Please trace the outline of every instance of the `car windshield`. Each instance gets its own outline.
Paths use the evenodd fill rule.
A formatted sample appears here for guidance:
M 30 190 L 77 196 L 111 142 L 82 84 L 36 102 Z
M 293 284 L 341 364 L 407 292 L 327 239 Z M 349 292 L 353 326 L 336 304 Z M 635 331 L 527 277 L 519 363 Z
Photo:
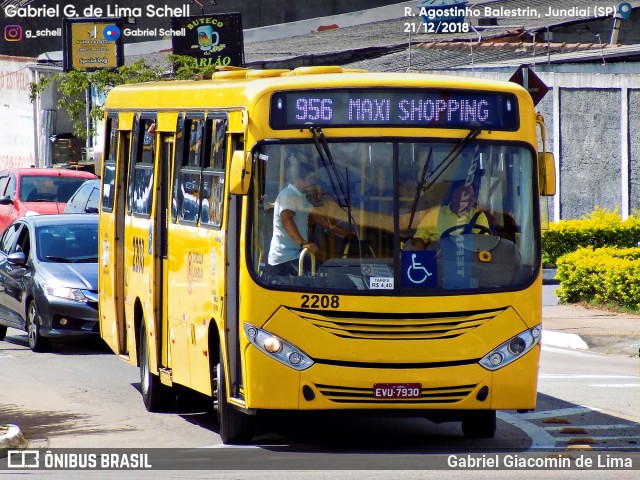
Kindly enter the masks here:
M 61 224 L 59 225 L 53 225 L 41 226 L 37 231 L 37 251 L 38 259 L 43 262 L 70 263 L 97 263 L 98 257 L 97 224 Z
M 70 177 L 54 175 L 30 175 L 21 177 L 20 182 L 20 190 L 19 197 L 22 202 L 53 202 L 66 203 L 76 191 L 87 179 L 80 177 Z
M 377 290 L 382 294 L 391 291 L 425 295 L 465 290 L 512 289 L 531 282 L 539 267 L 536 262 L 538 205 L 534 205 L 534 151 L 522 145 L 477 141 L 471 134 L 462 141 L 414 142 L 375 141 L 290 144 L 264 143 L 254 151 L 258 169 L 252 191 L 253 210 L 250 255 L 250 268 L 257 280 L 265 286 L 280 289 L 302 289 L 306 291 Z M 296 229 L 292 232 L 287 216 L 292 219 Z

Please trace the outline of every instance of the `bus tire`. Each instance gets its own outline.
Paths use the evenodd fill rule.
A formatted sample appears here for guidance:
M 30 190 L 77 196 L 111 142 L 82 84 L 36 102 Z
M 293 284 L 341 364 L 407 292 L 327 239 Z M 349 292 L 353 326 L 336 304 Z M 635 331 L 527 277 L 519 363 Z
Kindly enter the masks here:
M 254 418 L 237 410 L 227 401 L 226 390 L 226 376 L 221 358 L 220 359 L 215 367 L 214 378 L 212 378 L 212 390 L 214 405 L 217 415 L 219 427 L 219 434 L 224 444 L 243 444 L 249 442 L 253 436 L 254 432 Z
M 7 327 L 3 325 L 0 325 L 0 341 L 5 339 L 7 331 Z
M 150 354 L 148 344 L 147 334 L 144 319 L 142 319 L 140 332 L 139 347 L 139 361 L 140 369 L 141 391 L 144 404 L 147 410 L 151 412 L 159 412 L 166 411 L 171 405 L 171 397 L 172 389 L 162 384 L 159 377 L 151 373 L 149 365 L 149 358 Z
M 467 438 L 493 438 L 496 431 L 496 410 L 481 410 L 477 411 L 463 412 L 462 427 L 463 434 Z

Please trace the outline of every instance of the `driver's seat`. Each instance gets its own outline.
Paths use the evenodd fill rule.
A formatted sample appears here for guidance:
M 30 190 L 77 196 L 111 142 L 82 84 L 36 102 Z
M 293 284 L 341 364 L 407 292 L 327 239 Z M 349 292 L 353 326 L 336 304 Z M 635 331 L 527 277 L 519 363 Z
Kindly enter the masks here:
M 458 235 L 441 237 L 439 241 L 438 266 L 439 275 L 445 288 L 486 288 L 511 285 L 516 279 L 521 267 L 521 257 L 519 251 L 514 242 L 495 235 L 487 235 L 468 233 Z

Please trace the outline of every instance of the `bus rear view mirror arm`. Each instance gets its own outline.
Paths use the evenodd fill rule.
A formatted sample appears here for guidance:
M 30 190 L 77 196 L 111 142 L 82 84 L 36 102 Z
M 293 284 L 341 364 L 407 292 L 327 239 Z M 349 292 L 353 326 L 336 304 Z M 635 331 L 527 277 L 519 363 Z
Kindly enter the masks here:
M 251 156 L 249 152 L 245 153 L 244 150 L 235 150 L 232 156 L 229 183 L 230 181 L 229 190 L 231 194 L 240 195 L 245 195 L 248 193 L 251 175 Z

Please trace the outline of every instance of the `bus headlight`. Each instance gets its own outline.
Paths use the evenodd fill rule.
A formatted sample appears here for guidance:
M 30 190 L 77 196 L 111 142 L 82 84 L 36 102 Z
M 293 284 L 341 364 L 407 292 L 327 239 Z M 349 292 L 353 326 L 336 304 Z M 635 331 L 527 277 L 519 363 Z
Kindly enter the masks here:
M 482 358 L 479 362 L 483 367 L 489 370 L 496 370 L 501 368 L 514 361 L 526 353 L 539 343 L 541 333 L 540 329 L 541 325 L 538 325 L 513 337 L 494 349 Z
M 314 364 L 313 360 L 298 348 L 280 338 L 265 330 L 260 329 L 248 323 L 244 323 L 244 328 L 245 334 L 250 343 L 261 351 L 283 364 L 298 371 L 305 370 Z

